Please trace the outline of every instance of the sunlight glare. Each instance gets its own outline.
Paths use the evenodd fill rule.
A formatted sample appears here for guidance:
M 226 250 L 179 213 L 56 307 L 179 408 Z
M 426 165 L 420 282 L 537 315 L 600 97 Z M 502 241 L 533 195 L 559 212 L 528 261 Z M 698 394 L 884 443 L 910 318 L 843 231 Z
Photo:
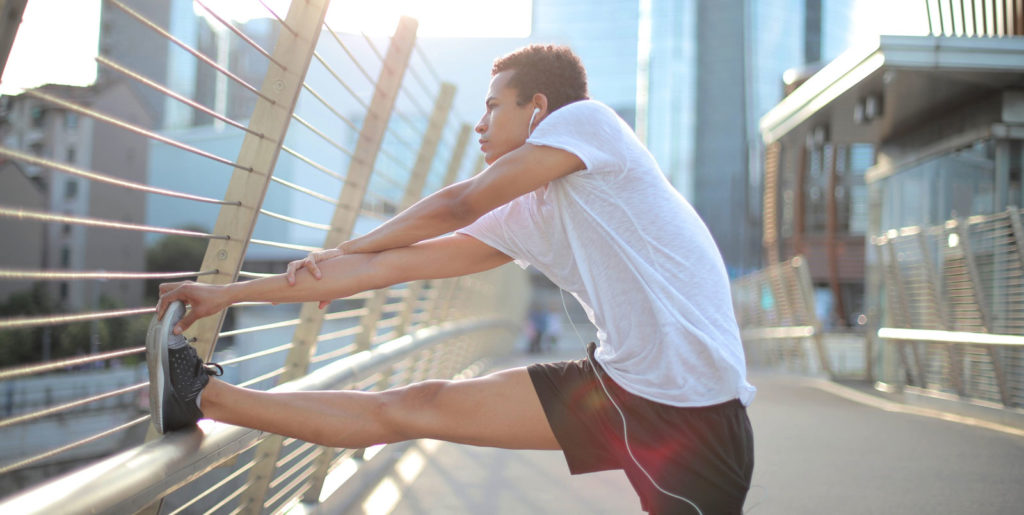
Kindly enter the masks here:
M 97 70 L 95 59 L 99 45 L 100 11 L 100 0 L 85 0 L 70 2 L 63 0 L 32 0 L 27 5 L 0 82 L 0 94 L 18 94 L 23 90 L 50 83 L 86 86 L 95 82 Z

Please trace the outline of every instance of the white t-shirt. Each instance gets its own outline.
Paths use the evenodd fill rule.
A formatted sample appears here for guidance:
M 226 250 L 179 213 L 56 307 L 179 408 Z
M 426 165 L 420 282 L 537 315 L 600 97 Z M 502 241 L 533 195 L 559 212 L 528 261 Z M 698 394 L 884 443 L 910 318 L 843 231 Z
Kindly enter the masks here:
M 659 403 L 684 407 L 713 405 L 738 398 L 746 406 L 752 401 L 755 390 L 746 380 L 745 362 L 724 265 L 710 233 L 691 205 L 669 184 L 651 155 L 614 111 L 602 103 L 588 100 L 572 103 L 553 112 L 539 124 L 526 143 L 562 149 L 578 156 L 587 168 L 555 180 L 492 211 L 461 231 L 513 257 L 523 269 L 531 264 L 579 300 L 592 323 L 598 328 L 599 347 L 594 355 L 610 376 L 627 391 Z

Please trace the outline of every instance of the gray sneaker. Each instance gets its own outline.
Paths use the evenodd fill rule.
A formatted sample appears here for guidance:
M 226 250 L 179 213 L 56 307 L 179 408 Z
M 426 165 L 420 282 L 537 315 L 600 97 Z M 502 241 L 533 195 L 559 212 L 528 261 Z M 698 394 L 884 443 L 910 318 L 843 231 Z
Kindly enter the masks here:
M 146 342 L 147 360 L 150 380 L 149 393 L 153 425 L 160 434 L 194 425 L 203 415 L 197 403 L 200 392 L 209 383 L 209 377 L 222 375 L 223 370 L 219 364 L 202 362 L 194 348 L 188 344 L 184 336 L 172 334 L 173 326 L 184 316 L 185 308 L 181 302 L 174 302 L 167 309 L 161 321 L 154 316 L 149 326 Z

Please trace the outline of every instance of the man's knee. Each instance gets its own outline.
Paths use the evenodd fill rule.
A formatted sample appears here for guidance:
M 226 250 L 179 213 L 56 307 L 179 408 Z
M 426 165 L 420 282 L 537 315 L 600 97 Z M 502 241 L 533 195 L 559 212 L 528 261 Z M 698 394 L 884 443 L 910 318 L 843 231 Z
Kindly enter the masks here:
M 444 414 L 440 401 L 442 391 L 449 385 L 451 381 L 439 380 L 428 380 L 382 392 L 382 401 L 379 406 L 381 420 L 387 426 L 402 440 L 435 436 L 437 425 L 443 421 Z

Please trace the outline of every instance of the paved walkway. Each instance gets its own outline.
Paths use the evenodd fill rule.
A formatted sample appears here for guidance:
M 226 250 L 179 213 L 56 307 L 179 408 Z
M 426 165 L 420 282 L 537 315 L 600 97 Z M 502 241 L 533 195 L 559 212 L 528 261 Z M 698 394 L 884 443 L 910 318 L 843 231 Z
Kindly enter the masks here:
M 924 416 L 882 409 L 836 394 L 853 392 L 823 381 L 756 373 L 751 378 L 760 391 L 749 412 L 755 432 L 756 464 L 752 487 L 744 511 L 751 514 L 1007 514 L 1024 512 L 1024 437 Z M 360 511 L 364 513 L 539 514 L 593 513 L 598 514 L 640 513 L 639 502 L 620 470 L 571 477 L 559 452 L 509 451 L 423 441 L 405 455 L 396 472 Z M 516 355 L 502 366 L 511 366 L 532 361 L 533 356 Z M 558 359 L 583 356 L 571 350 L 547 357 Z

